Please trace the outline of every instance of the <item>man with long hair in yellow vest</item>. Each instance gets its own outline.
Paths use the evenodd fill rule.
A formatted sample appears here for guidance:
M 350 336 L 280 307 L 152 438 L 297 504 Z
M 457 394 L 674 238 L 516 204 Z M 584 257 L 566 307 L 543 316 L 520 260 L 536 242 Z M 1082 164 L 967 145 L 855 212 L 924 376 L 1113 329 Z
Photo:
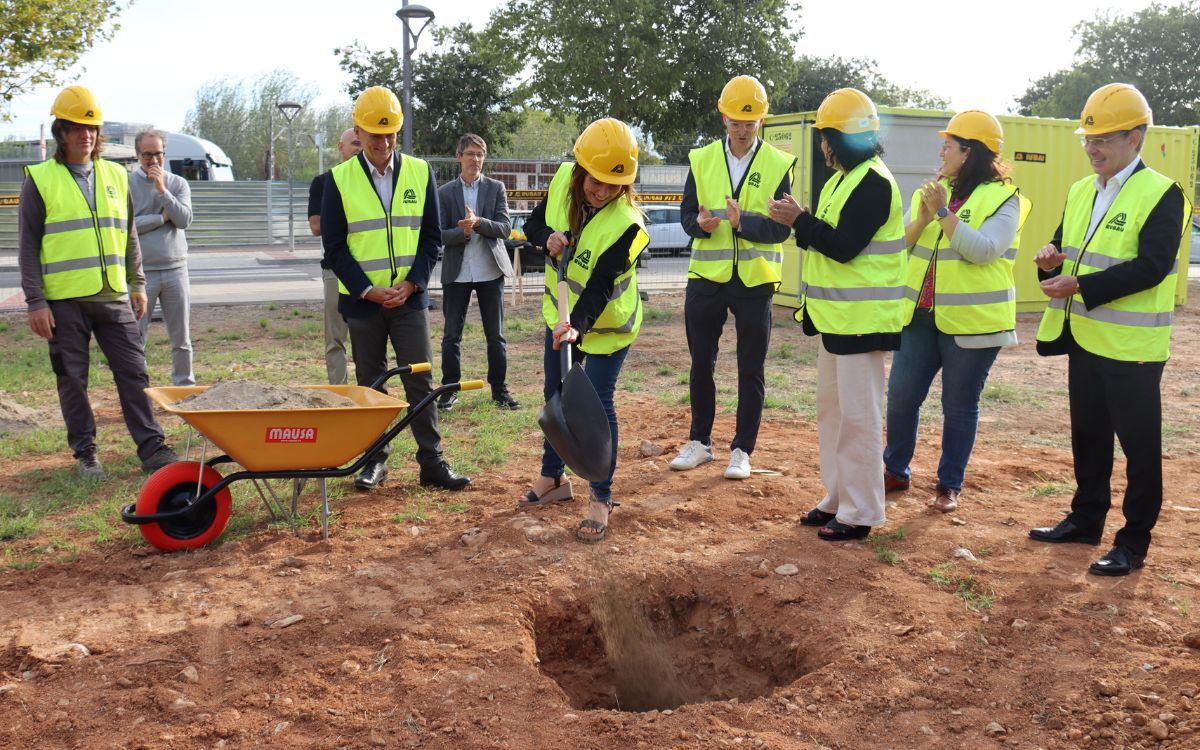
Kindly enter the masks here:
M 606 412 L 611 439 L 610 471 L 604 480 L 591 482 L 587 513 L 575 532 L 578 540 L 592 544 L 606 537 L 610 513 L 614 505 L 611 488 L 617 460 L 618 427 L 613 394 L 624 362 L 640 330 L 643 314 L 637 283 L 637 260 L 649 243 L 642 216 L 633 200 L 633 184 L 637 173 L 638 145 L 627 124 L 609 117 L 591 123 L 577 139 L 573 149 L 576 161 L 561 164 L 550 184 L 547 198 L 533 210 L 524 227 L 529 240 L 549 253 L 542 309 L 544 324 L 544 396 L 548 402 L 563 378 L 559 349 L 565 345 L 572 346 L 573 361 L 580 361 Z M 519 501 L 520 509 L 573 500 L 572 484 L 564 478 L 564 461 L 546 440 L 538 479 Z M 570 320 L 559 321 L 555 268 L 565 264 Z
M 818 353 L 817 407 L 821 478 L 827 494 L 801 521 L 803 525 L 819 527 L 818 537 L 831 542 L 862 538 L 885 521 L 882 445 L 885 352 L 898 350 L 904 321 L 905 275 L 904 229 L 901 200 L 897 183 L 881 158 L 883 151 L 878 141 L 880 123 L 875 104 L 862 92 L 848 87 L 829 94 L 818 108 L 814 126 L 821 136 L 820 147 L 827 166 L 835 170 L 822 189 L 815 214 L 801 208 L 791 195 L 770 203 L 769 216 L 795 229 L 797 246 L 806 248 L 802 269 L 801 308 L 795 313 L 807 335 L 821 335 Z
M 675 470 L 689 470 L 713 460 L 711 433 L 715 416 L 716 396 L 714 377 L 721 335 L 729 313 L 733 314 L 737 339 L 738 397 L 736 423 L 725 479 L 748 479 L 751 473 L 750 456 L 755 449 L 765 397 L 765 361 L 772 325 L 772 298 L 781 280 L 782 246 L 790 231 L 766 218 L 768 200 L 780 198 L 790 191 L 794 157 L 762 141 L 757 135 L 768 109 L 766 90 L 756 78 L 743 74 L 726 83 L 717 104 L 727 135 L 689 153 L 690 168 L 681 205 L 681 224 L 692 240 L 685 300 L 685 327 L 691 362 L 689 385 L 691 420 L 689 439 L 669 465 Z
M 404 122 L 400 104 L 393 91 L 379 86 L 366 89 L 358 98 L 353 111 L 354 129 L 363 149 L 333 169 L 323 195 L 320 222 L 325 258 L 339 280 L 339 310 L 347 320 L 357 385 L 368 386 L 387 370 L 389 339 L 400 364 L 432 361 L 432 349 L 427 318 L 429 303 L 426 288 L 442 242 L 435 180 L 427 162 L 396 151 L 396 135 Z M 461 491 L 471 480 L 453 471 L 443 458 L 436 409 L 426 408 L 410 424 L 416 443 L 421 485 Z M 370 490 L 380 485 L 388 475 L 389 444 L 366 465 L 355 481 L 356 488 Z M 433 379 L 429 372 L 401 375 L 407 401 L 414 405 L 433 391 Z
M 1116 534 L 1113 549 L 1088 567 L 1096 575 L 1122 576 L 1142 567 L 1162 504 L 1161 377 L 1169 353 L 1180 242 L 1191 207 L 1178 183 L 1147 166 L 1140 157 L 1153 114 L 1143 95 L 1131 85 L 1116 83 L 1098 88 L 1085 103 L 1078 133 L 1095 175 L 1080 179 L 1069 189 L 1062 223 L 1051 242 L 1035 255 L 1042 289 L 1050 298 L 1037 335 L 1039 355 L 1068 355 L 1068 390 L 1076 489 L 1068 516 L 1055 526 L 1031 529 L 1029 537 L 1042 542 L 1100 544 L 1110 506 L 1115 434 L 1127 459 L 1127 485 L 1123 502 L 1124 526 Z
M 143 390 L 149 383 L 138 320 L 147 312 L 147 298 L 126 168 L 100 158 L 102 113 L 90 89 L 76 85 L 62 90 L 50 110 L 55 119 L 51 128 L 57 147 L 53 158 L 27 168 L 20 198 L 18 257 L 30 328 L 37 336 L 47 339 L 68 441 L 83 476 L 100 479 L 106 476 L 98 457 L 95 420 L 87 394 L 90 359 L 90 342 L 93 334 L 112 371 L 126 425 L 136 445 L 143 472 L 150 473 L 179 459 L 165 443 L 163 431 L 154 419 L 151 404 Z

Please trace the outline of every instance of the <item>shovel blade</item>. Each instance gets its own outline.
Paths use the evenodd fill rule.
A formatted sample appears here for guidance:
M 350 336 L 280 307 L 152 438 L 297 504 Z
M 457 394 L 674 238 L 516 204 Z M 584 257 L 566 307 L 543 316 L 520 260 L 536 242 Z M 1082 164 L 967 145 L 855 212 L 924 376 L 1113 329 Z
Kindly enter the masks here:
M 552 396 L 539 415 L 538 422 L 547 440 L 572 471 L 587 481 L 602 481 L 608 478 L 612 460 L 612 440 L 607 415 L 595 389 L 581 366 L 576 363 L 562 382 L 560 391 Z

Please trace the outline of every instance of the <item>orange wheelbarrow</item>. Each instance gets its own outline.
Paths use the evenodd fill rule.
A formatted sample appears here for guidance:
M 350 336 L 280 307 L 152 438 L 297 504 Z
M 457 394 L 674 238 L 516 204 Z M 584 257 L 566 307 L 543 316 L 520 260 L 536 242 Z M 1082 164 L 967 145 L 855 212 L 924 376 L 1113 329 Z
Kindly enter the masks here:
M 389 369 L 369 387 L 344 385 L 301 386 L 329 391 L 353 400 L 354 406 L 304 409 L 184 410 L 174 406 L 180 399 L 206 391 L 209 386 L 147 387 L 149 397 L 167 411 L 178 415 L 206 440 L 200 461 L 179 461 L 159 469 L 146 481 L 136 501 L 121 508 L 121 520 L 137 526 L 148 543 L 164 551 L 202 547 L 219 537 L 232 514 L 231 483 L 250 479 L 273 518 L 284 518 L 295 528 L 298 499 L 307 481 L 315 479 L 320 488 L 323 538 L 328 538 L 329 506 L 326 479 L 356 474 L 442 393 L 483 388 L 483 380 L 464 381 L 436 388 L 393 424 L 396 415 L 409 404 L 381 392 L 385 382 L 394 376 L 429 371 L 430 363 L 420 363 Z M 291 511 L 267 480 L 292 479 Z M 222 476 L 215 466 L 238 463 L 244 470 Z M 205 461 L 208 442 L 224 453 Z

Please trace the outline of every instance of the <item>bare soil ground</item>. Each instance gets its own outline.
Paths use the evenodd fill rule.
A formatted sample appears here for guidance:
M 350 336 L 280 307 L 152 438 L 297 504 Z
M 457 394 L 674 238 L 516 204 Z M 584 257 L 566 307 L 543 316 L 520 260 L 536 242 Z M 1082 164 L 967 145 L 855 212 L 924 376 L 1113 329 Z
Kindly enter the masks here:
M 1190 304 L 1177 314 L 1173 357 L 1164 375 L 1166 499 L 1146 569 L 1122 580 L 1088 576 L 1085 567 L 1107 548 L 1032 543 L 1026 529 L 1061 519 L 1073 485 L 1068 433 L 1065 359 L 1039 359 L 1032 346 L 1037 316 L 1021 316 L 1020 345 L 1001 354 L 984 401 L 984 420 L 957 514 L 931 512 L 941 425 L 937 414 L 924 423 L 911 491 L 889 495 L 888 521 L 868 543 L 825 544 L 797 521 L 821 496 L 811 402 L 814 343 L 778 308 L 769 377 L 799 393 L 784 407 L 769 409 L 752 463 L 766 472 L 743 482 L 725 481 L 721 459 L 687 474 L 670 472 L 666 462 L 687 436 L 686 356 L 678 297 L 656 296 L 651 305 L 667 312 L 647 325 L 630 358 L 618 397 L 621 443 L 611 534 L 596 547 L 572 539 L 582 501 L 520 514 L 513 505 L 536 471 L 540 436 L 530 428 L 505 464 L 477 475 L 466 493 L 431 495 L 467 507 L 398 523 L 396 515 L 417 492 L 415 473 L 395 473 L 378 492 L 341 497 L 331 539 L 263 524 L 232 543 L 192 553 L 159 554 L 137 539 L 90 546 L 72 561 L 0 572 L 0 748 L 560 748 L 1200 748 L 1200 628 L 1196 616 L 1200 530 L 1200 322 L 1193 283 Z M 540 334 L 510 336 L 514 392 L 532 411 L 540 396 Z M 230 328 L 245 323 L 249 351 L 261 308 L 209 308 L 196 314 Z M 31 481 L 29 460 L 0 460 L 0 489 L 19 491 Z M 39 470 L 69 473 L 73 464 L 66 453 L 36 458 Z M 714 438 L 722 450 L 733 432 L 733 413 L 719 413 Z M 727 330 L 723 393 L 731 391 L 733 333 Z M 102 422 L 120 419 L 112 395 L 101 404 Z M 643 440 L 662 446 L 666 455 L 643 457 Z M 1119 460 L 1113 490 L 1119 502 L 1125 464 Z M 1105 535 L 1109 544 L 1121 518 L 1114 512 Z M 529 301 L 509 317 L 536 315 Z

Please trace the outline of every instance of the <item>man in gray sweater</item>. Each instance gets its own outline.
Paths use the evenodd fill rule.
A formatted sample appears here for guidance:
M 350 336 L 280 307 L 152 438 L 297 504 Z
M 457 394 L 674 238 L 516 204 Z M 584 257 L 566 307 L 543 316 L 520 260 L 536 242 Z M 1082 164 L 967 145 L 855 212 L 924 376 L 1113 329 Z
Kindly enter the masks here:
M 193 370 L 193 351 L 190 339 L 190 300 L 185 231 L 192 221 L 190 190 L 187 180 L 164 170 L 165 133 L 149 128 L 138 133 L 134 142 L 140 165 L 130 173 L 129 187 L 134 206 L 135 222 L 141 245 L 143 267 L 146 279 L 147 313 L 139 320 L 143 346 L 147 344 L 149 324 L 156 302 L 160 303 L 172 350 L 172 381 L 175 386 L 195 385 Z

